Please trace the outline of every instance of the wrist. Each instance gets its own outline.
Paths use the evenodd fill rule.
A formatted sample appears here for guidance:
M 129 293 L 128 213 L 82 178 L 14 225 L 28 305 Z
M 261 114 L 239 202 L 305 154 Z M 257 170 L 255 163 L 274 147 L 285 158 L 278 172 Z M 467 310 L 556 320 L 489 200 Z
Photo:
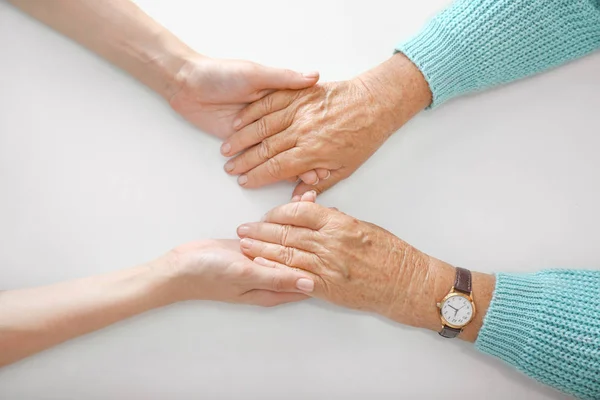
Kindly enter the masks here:
M 414 248 L 395 236 L 395 241 L 390 259 L 392 268 L 395 272 L 391 272 L 390 287 L 385 292 L 391 294 L 391 298 L 384 302 L 383 309 L 374 310 L 380 314 L 400 323 L 439 332 L 442 328 L 442 324 L 439 309 L 437 305 L 451 290 L 454 285 L 456 274 L 456 268 L 445 262 L 429 256 Z M 474 342 L 481 328 L 491 300 L 495 285 L 495 279 L 493 275 L 476 272 L 472 272 L 472 296 L 476 311 L 474 318 L 464 329 L 459 338 L 468 341 Z
M 442 325 L 439 308 L 436 306 L 450 291 L 454 284 L 457 269 L 449 264 L 435 258 L 431 258 L 430 269 L 434 277 L 434 281 L 432 294 L 433 296 L 425 300 L 427 307 L 427 323 L 422 327 L 438 332 L 442 329 Z M 490 303 L 495 285 L 495 279 L 494 275 L 477 272 L 471 272 L 472 280 L 472 298 L 476 310 L 475 315 L 470 323 L 465 326 L 459 337 L 462 340 L 473 342 L 477 339 L 478 334 L 481 328 Z
M 172 43 L 171 45 L 167 39 L 160 47 L 161 49 L 160 56 L 151 60 L 151 67 L 157 71 L 159 83 L 155 89 L 164 99 L 170 102 L 174 95 L 180 91 L 185 83 L 184 74 L 186 67 L 192 59 L 202 58 L 203 56 L 199 55 L 182 43 Z
M 357 77 L 378 101 L 381 106 L 385 118 L 389 120 L 391 133 L 397 130 L 405 123 L 418 113 L 430 105 L 432 100 L 432 95 L 427 82 L 419 69 L 403 53 L 397 53 L 381 64 Z
M 173 36 L 168 32 L 157 32 L 150 39 L 133 37 L 124 39 L 119 46 L 132 55 L 134 61 L 122 66 L 134 76 L 168 101 L 180 90 L 183 82 L 180 77 L 182 70 L 189 60 L 198 56 L 193 50 Z
M 144 271 L 143 274 L 147 295 L 154 299 L 158 306 L 164 306 L 184 300 L 178 288 L 178 283 L 180 280 L 179 268 L 174 265 L 167 255 L 139 267 Z

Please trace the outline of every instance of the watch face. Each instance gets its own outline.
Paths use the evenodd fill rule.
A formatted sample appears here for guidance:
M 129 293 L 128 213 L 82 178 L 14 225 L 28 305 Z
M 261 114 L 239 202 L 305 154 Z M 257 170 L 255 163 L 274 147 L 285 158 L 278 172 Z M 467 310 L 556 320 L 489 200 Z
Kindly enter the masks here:
M 441 306 L 441 314 L 448 324 L 457 327 L 461 327 L 467 324 L 473 318 L 473 306 L 469 299 L 460 295 L 455 295 L 447 298 Z

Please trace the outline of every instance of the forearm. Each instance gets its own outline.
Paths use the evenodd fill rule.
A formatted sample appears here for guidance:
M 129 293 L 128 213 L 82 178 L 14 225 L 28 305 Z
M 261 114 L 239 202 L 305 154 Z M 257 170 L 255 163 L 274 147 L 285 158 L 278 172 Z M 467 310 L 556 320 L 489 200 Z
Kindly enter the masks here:
M 397 50 L 407 55 L 424 74 L 433 94 L 432 106 L 436 106 L 453 97 L 505 83 L 544 71 L 585 55 L 600 48 L 600 10 L 597 0 L 555 0 L 541 1 L 519 0 L 456 0 L 452 5 L 432 19 L 419 34 L 397 46 Z
M 168 100 L 178 90 L 177 74 L 192 50 L 159 24 L 152 19 L 129 0 L 105 0 L 101 1 L 91 0 L 8 0 L 14 5 L 47 25 L 73 39 L 127 72 Z
M 76 280 L 43 287 L 0 292 L 0 366 L 6 365 L 75 337 L 94 331 L 135 315 L 171 303 L 167 287 L 168 278 L 159 274 L 155 268 L 145 265 L 103 275 Z
M 543 383 L 580 398 L 589 399 L 600 399 L 600 309 L 600 271 L 547 270 L 536 273 L 494 275 L 472 272 L 472 296 L 476 310 L 474 319 L 463 329 L 458 338 L 475 343 L 478 350 L 502 359 L 522 372 Z M 449 293 L 454 284 L 456 271 L 451 265 L 426 255 L 396 237 L 392 237 L 393 245 L 389 257 L 398 274 L 390 276 L 388 289 L 382 293 L 394 293 L 391 304 L 377 311 L 383 315 L 398 322 L 439 332 L 442 324 L 437 304 Z
M 499 274 L 495 276 L 472 271 L 472 294 L 476 309 L 475 317 L 464 329 L 458 338 L 475 343 L 476 349 L 500 358 L 534 379 L 580 398 L 591 399 L 600 398 L 600 297 L 600 271 L 547 270 L 531 274 Z M 439 332 L 442 326 L 437 305 L 453 287 L 455 275 L 455 268 L 446 263 L 423 254 L 400 241 L 403 257 L 410 259 L 418 268 L 403 268 L 409 272 L 406 279 L 425 283 L 416 285 L 404 284 L 408 288 L 409 296 L 400 298 L 401 302 L 414 302 L 410 307 L 414 314 L 410 316 L 409 324 Z M 391 313 L 390 317 L 400 322 L 405 322 L 408 316 Z

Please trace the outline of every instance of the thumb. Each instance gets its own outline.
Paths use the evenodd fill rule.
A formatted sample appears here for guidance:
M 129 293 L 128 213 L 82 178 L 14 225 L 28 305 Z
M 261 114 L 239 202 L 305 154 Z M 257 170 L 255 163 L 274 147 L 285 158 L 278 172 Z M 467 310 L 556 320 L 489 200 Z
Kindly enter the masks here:
M 318 194 L 322 193 L 333 186 L 339 182 L 344 178 L 342 174 L 339 170 L 331 171 L 331 175 L 327 179 L 321 180 L 315 185 L 311 185 L 301 182 L 297 185 L 293 192 L 292 197 L 301 196 L 305 193 L 309 191 L 314 190 Z
M 258 71 L 257 78 L 262 89 L 302 89 L 313 86 L 319 79 L 319 73 L 315 71 L 305 73 L 301 73 L 287 69 L 282 69 L 263 66 L 260 66 Z

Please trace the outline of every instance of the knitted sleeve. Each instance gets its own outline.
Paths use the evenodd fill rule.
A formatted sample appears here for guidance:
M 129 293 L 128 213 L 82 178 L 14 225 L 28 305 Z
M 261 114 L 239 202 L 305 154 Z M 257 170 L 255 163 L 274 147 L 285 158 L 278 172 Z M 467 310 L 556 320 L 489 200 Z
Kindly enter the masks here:
M 475 345 L 478 350 L 500 358 L 536 380 L 582 399 L 600 399 L 600 271 L 546 270 L 541 272 L 528 274 L 498 274 L 494 295 Z
M 402 52 L 418 66 L 428 82 L 433 95 L 432 108 L 453 97 L 505 83 L 534 74 L 584 56 L 600 47 L 600 0 L 459 0 L 433 18 L 422 31 L 411 39 L 397 46 L 396 50 Z

